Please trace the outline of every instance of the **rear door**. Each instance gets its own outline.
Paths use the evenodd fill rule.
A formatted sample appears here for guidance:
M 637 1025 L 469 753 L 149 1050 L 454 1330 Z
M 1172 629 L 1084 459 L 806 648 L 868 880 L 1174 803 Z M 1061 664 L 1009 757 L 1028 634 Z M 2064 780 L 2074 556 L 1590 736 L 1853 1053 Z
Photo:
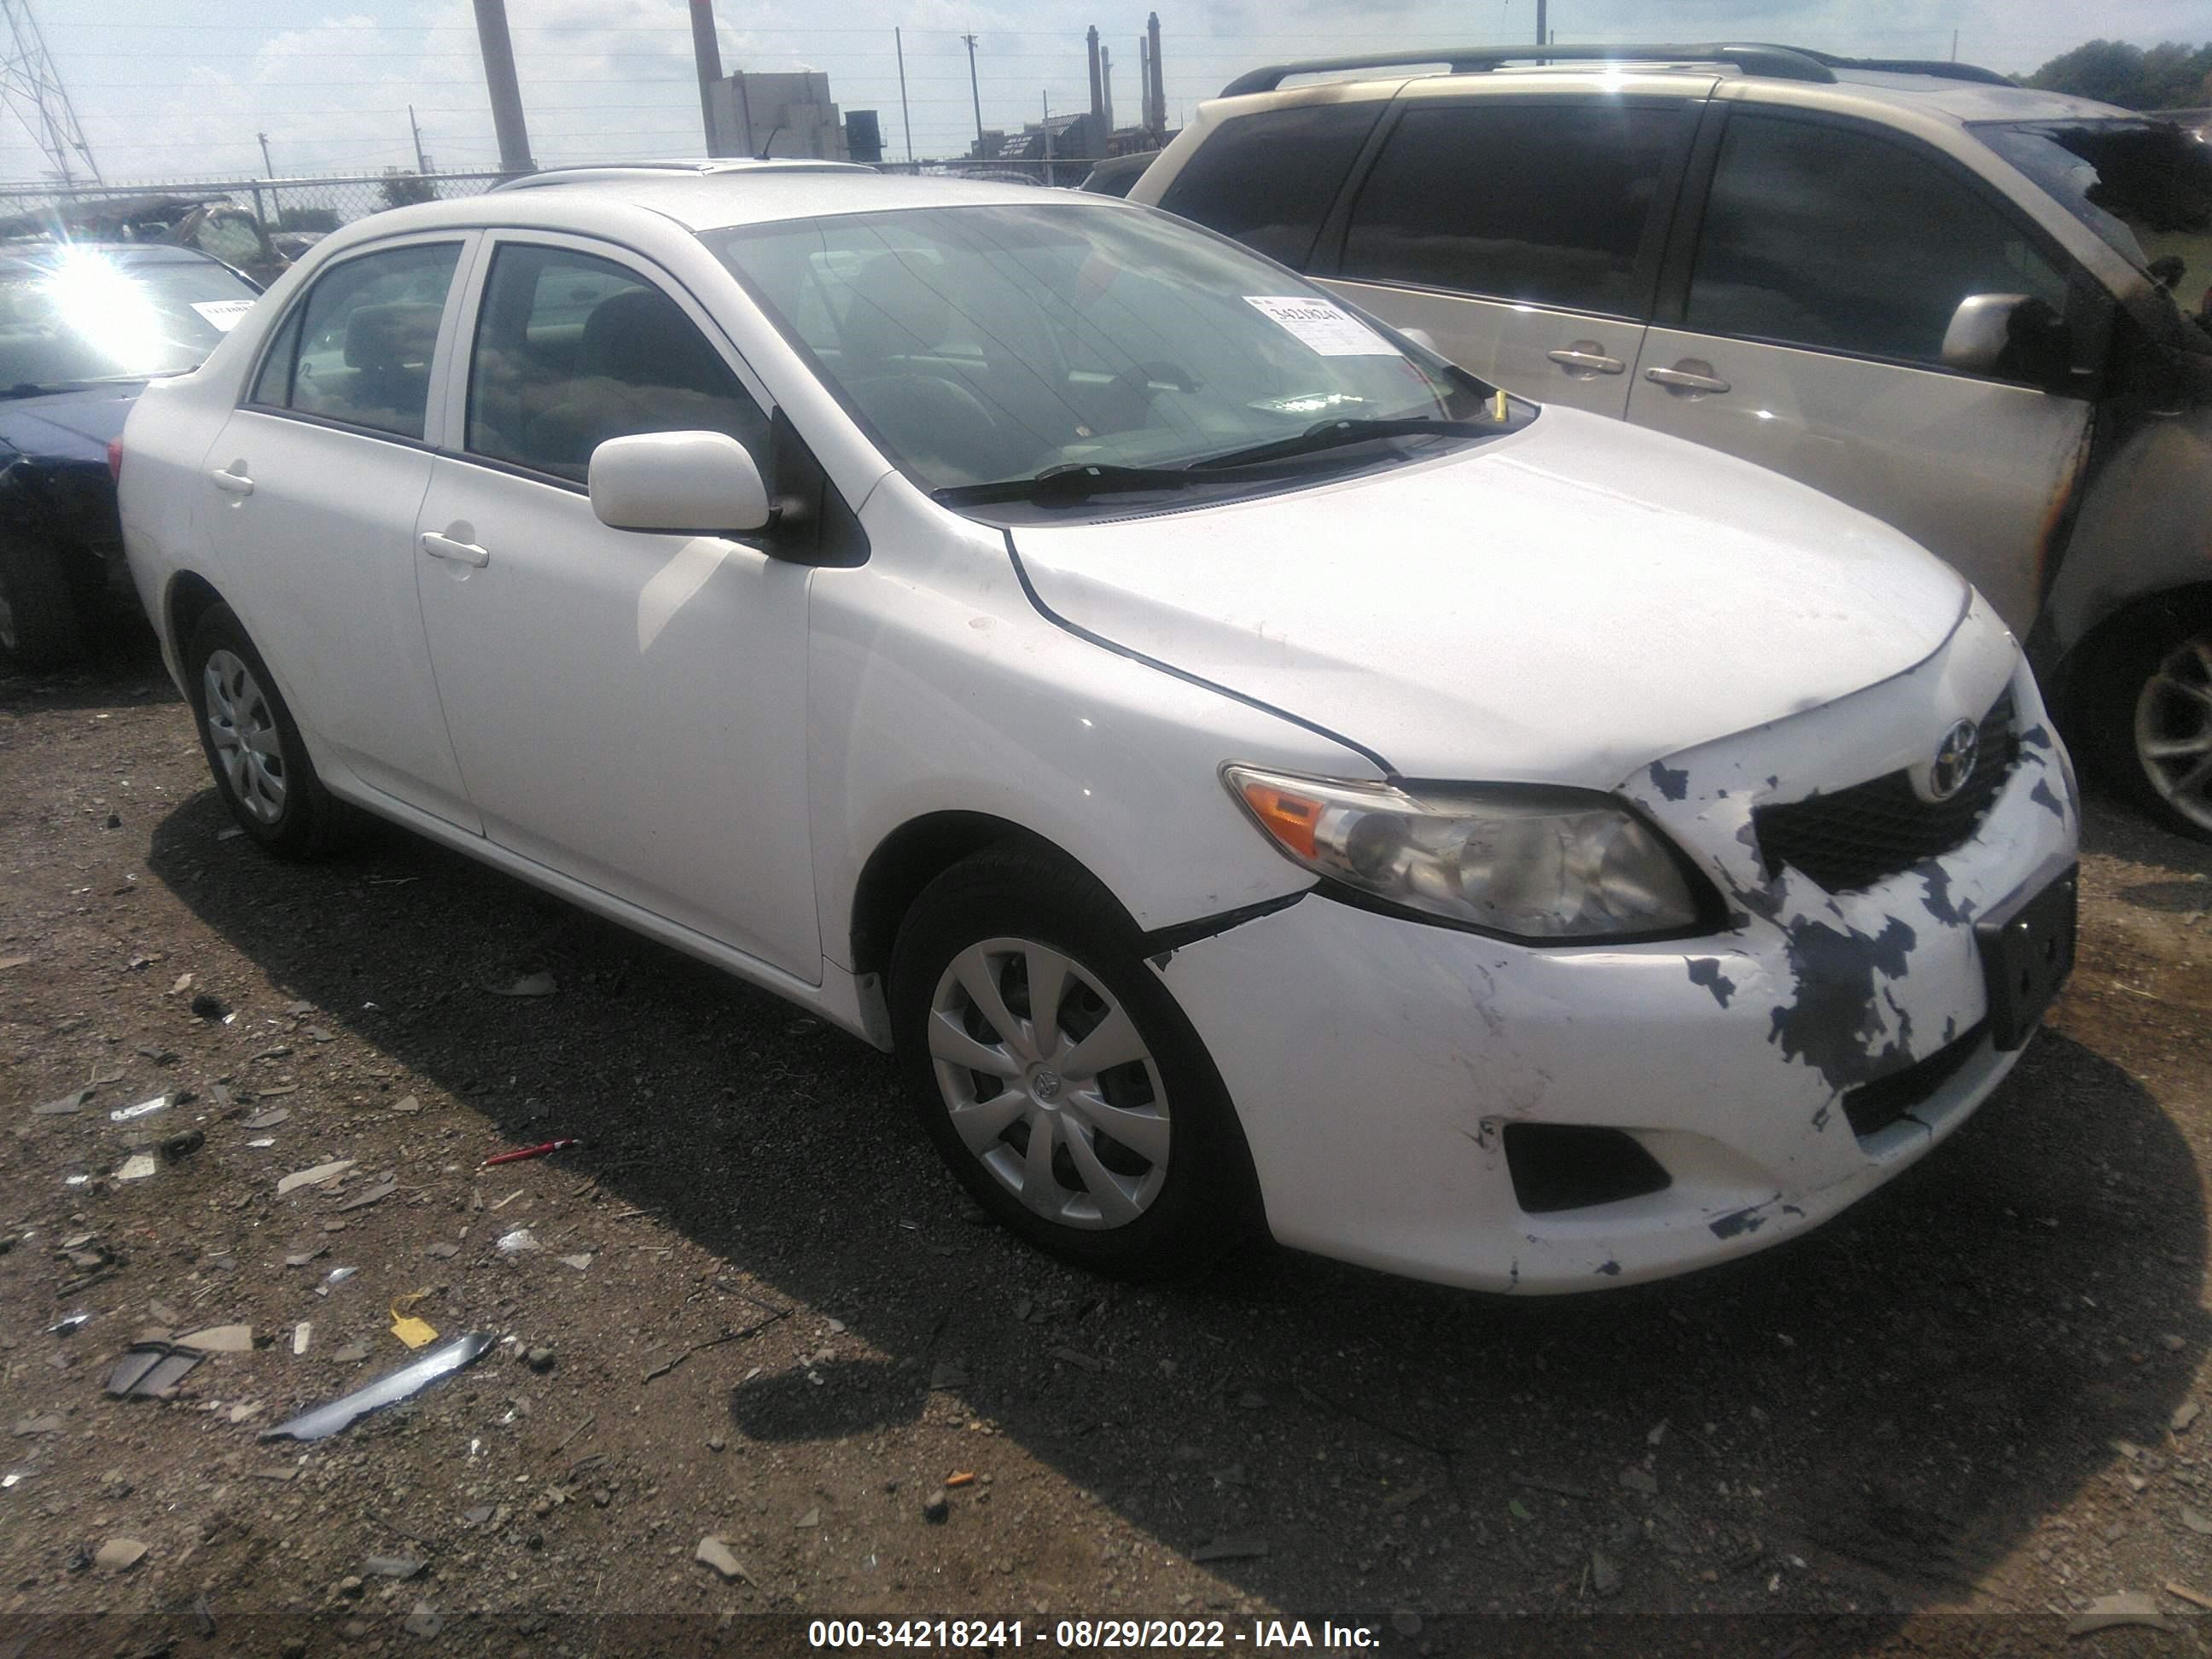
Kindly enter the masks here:
M 1684 95 L 1429 98 L 1418 88 L 1407 94 L 1365 176 L 1340 215 L 1340 254 L 1327 246 L 1312 269 L 1339 293 L 1396 325 L 1424 329 L 1448 356 L 1485 379 L 1528 396 L 1619 417 L 1626 414 L 1630 372 L 1642 344 L 1673 198 L 1702 102 Z
M 1793 477 L 1895 526 L 1954 565 L 1982 590 L 2014 629 L 2025 631 L 2038 609 L 2045 543 L 2060 524 L 2089 432 L 2094 364 L 2105 330 L 2103 295 L 2086 277 L 2069 283 L 2070 261 L 1977 181 L 1917 144 L 1856 124 L 1792 112 L 1734 107 L 1727 116 L 1698 235 L 1671 258 L 1663 324 L 1650 330 L 1630 394 L 1630 420 L 1741 456 Z M 1983 293 L 2034 295 L 2069 319 L 2081 371 L 2054 389 L 2021 374 L 1954 373 L 1942 363 L 1942 343 L 1960 301 Z
M 429 392 L 451 339 L 452 301 L 474 237 L 444 234 L 398 240 L 332 262 L 292 307 L 207 459 L 195 520 L 198 538 L 210 545 L 228 598 L 262 651 L 319 757 L 332 756 L 369 787 L 472 830 L 481 828 L 466 798 L 441 716 L 423 629 L 412 549 L 416 513 L 428 485 L 439 419 Z

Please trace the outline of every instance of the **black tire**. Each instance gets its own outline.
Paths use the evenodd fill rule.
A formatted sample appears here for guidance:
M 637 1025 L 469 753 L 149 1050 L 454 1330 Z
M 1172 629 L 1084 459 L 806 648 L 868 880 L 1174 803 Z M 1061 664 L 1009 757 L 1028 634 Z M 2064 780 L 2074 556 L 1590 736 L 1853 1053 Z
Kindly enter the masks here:
M 973 1199 L 1004 1226 L 1036 1246 L 1094 1271 L 1131 1278 L 1169 1278 L 1201 1270 L 1257 1231 L 1261 1212 L 1250 1155 L 1225 1091 L 1194 1030 L 1142 960 L 1139 930 L 1098 882 L 1065 861 L 1025 848 L 1002 848 L 978 854 L 941 875 L 922 892 L 905 918 L 894 951 L 888 991 L 901 1076 L 922 1127 Z M 973 946 L 995 939 L 1030 942 L 1066 957 L 1074 966 L 1055 1017 L 1073 1040 L 1096 1028 L 1099 1012 L 1117 1004 L 1140 1038 L 1146 1060 L 1104 1069 L 1096 1077 L 1097 1098 L 1165 1116 L 1166 1155 L 1159 1165 L 1092 1127 L 1080 1104 L 1091 1097 L 1071 1074 L 1050 1135 L 1083 1134 L 1091 1157 L 1151 1194 L 1133 1218 L 1112 1225 L 1073 1225 L 1029 1206 L 962 1137 L 930 1046 L 933 1004 L 956 960 Z M 1010 956 L 1002 990 L 1019 1026 L 1028 1028 L 1027 979 Z M 950 1067 L 958 1088 L 1009 1087 L 1035 1113 L 1028 1085 L 999 1084 L 986 1073 Z M 1033 1128 L 1026 1119 L 988 1149 L 994 1156 L 1026 1157 Z M 1054 1142 L 1055 1170 L 1080 1181 L 1065 1139 Z M 1105 1213 L 1096 1187 L 1071 1198 Z M 971 1009 L 967 1030 L 997 1034 Z
M 2100 773 L 2164 828 L 2197 839 L 2212 841 L 2212 775 L 2176 793 L 2196 763 L 2168 759 L 2163 766 L 2142 752 L 2138 732 L 2157 742 L 2212 736 L 2212 707 L 2183 691 L 2158 692 L 2154 683 L 2179 677 L 2212 699 L 2212 607 L 2199 594 L 2193 602 L 2154 599 L 2107 626 L 2089 659 L 2079 702 L 2082 743 Z
M 204 750 L 218 790 L 239 826 L 264 848 L 283 859 L 304 858 L 325 848 L 336 825 L 337 805 L 321 787 L 301 737 L 264 661 L 234 612 L 219 604 L 209 608 L 195 626 L 183 658 L 188 694 Z M 241 795 L 219 750 L 215 721 L 210 721 L 210 665 L 219 654 L 249 674 L 252 699 L 232 698 L 242 711 L 250 701 L 254 711 L 240 722 L 275 736 L 274 770 L 281 775 L 281 799 L 273 805 L 261 791 L 266 781 L 249 775 L 248 787 L 260 805 L 251 805 Z M 240 684 L 232 678 L 234 692 Z
M 59 550 L 44 540 L 0 538 L 0 658 L 24 669 L 45 669 L 76 660 L 86 652 L 85 632 L 76 595 Z

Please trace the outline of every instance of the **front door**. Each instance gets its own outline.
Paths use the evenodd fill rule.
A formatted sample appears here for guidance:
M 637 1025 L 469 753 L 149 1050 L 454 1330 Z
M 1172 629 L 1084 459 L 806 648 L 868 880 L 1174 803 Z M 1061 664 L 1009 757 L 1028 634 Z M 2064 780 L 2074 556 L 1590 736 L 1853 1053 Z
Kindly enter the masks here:
M 473 343 L 459 443 L 435 461 L 414 528 L 424 617 L 447 719 L 470 794 L 492 839 L 518 854 L 816 983 L 821 966 L 809 841 L 805 722 L 808 570 L 728 539 L 613 531 L 596 519 L 584 486 L 592 449 L 605 439 L 647 430 L 712 429 L 738 437 L 769 470 L 763 405 L 710 337 L 704 313 L 659 271 L 618 251 L 572 239 L 511 234 L 495 241 L 467 331 Z
M 287 648 L 268 651 L 270 669 L 319 756 L 329 755 L 368 787 L 472 830 L 480 827 L 466 798 L 440 708 L 416 590 L 414 522 L 430 482 L 435 417 L 429 398 L 441 333 L 465 241 L 449 237 L 404 242 L 340 260 L 322 272 L 277 331 L 246 400 L 228 419 L 207 459 L 195 526 L 250 634 Z
M 2087 396 L 2044 389 L 2022 374 L 1955 373 L 1943 367 L 1942 344 L 1960 301 L 1982 293 L 2033 295 L 2066 315 L 2086 345 L 2096 337 L 2095 295 L 2069 284 L 2055 256 L 1979 190 L 1910 146 L 1854 127 L 1735 109 L 1727 122 L 1680 323 L 1649 331 L 1630 390 L 1629 419 L 1749 459 L 1805 482 L 1899 528 L 1960 569 L 2018 632 L 2029 627 L 2039 603 L 2042 562 L 2069 496 L 2093 412 Z
M 1486 380 L 1529 397 L 1621 418 L 1626 412 L 1630 373 L 1643 342 L 1673 179 L 1689 137 L 1692 110 L 1682 99 L 1641 103 L 1608 99 L 1430 102 L 1415 99 L 1394 126 L 1348 210 L 1342 252 L 1327 285 L 1393 324 L 1425 330 L 1446 356 Z

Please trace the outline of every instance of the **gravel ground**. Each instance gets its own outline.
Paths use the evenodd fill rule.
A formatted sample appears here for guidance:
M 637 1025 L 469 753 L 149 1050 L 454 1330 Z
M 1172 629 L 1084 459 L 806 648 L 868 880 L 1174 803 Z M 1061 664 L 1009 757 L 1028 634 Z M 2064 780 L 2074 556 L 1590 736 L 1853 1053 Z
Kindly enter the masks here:
M 2212 1589 L 2212 1417 L 2190 1421 L 2206 1389 L 2205 1196 L 2199 1157 L 2212 1133 L 2212 854 L 2100 804 L 2088 840 L 2081 970 L 2015 1076 L 1943 1150 L 1825 1230 L 1766 1255 L 1666 1285 L 1516 1303 L 1395 1281 L 1283 1251 L 1255 1251 L 1192 1285 L 1132 1289 L 1064 1270 L 981 1223 L 903 1111 L 887 1060 L 783 1005 L 459 858 L 387 830 L 328 862 L 286 867 L 228 830 L 182 706 L 148 650 L 73 678 L 0 679 L 0 1654 L 265 1651 L 592 1650 L 616 1629 L 556 1614 L 703 1615 L 685 1641 L 750 1630 L 803 1649 L 805 1626 L 728 1614 L 1020 1617 L 1034 1646 L 1064 1617 L 1225 1620 L 1231 1645 L 1261 1645 L 1268 1618 L 1359 1621 L 1395 1649 L 1467 1651 L 1465 1614 L 1550 1614 L 1480 1629 L 1620 1651 L 1694 1630 L 1708 1651 L 2197 1650 Z M 403 1297 L 441 1337 L 484 1331 L 499 1344 L 462 1375 L 312 1447 L 258 1433 L 404 1362 L 393 1306 Z M 211 1357 L 165 1402 L 107 1399 L 102 1379 L 136 1336 L 249 1324 L 252 1348 Z M 2068 1620 L 2130 1591 L 2167 1620 L 2069 1641 Z M 572 1135 L 586 1146 L 487 1170 L 489 1152 Z M 343 1177 L 279 1195 L 281 1176 L 339 1159 Z M 1753 1626 L 1626 1615 L 1800 1615 Z M 735 1577 L 694 1559 L 706 1537 L 722 1540 Z M 118 1124 L 110 1113 L 167 1094 L 166 1108 Z

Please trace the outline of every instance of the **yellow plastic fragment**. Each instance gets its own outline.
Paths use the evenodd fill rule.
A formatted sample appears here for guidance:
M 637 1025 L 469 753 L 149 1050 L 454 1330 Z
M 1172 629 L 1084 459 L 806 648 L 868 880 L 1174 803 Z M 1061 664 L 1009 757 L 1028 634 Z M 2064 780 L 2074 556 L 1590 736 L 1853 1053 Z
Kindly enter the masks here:
M 431 1293 L 423 1289 L 398 1297 L 391 1304 L 392 1334 L 411 1350 L 418 1350 L 436 1339 L 438 1333 L 427 1321 L 412 1316 L 410 1311 Z

